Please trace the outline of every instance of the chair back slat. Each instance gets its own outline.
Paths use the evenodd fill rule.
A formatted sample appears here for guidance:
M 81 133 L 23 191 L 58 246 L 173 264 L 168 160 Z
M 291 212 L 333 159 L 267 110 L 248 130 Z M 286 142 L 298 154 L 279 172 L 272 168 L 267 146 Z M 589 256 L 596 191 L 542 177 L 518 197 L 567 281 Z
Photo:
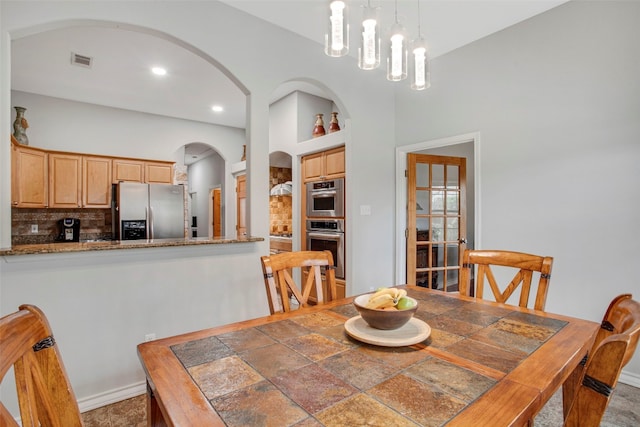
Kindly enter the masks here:
M 564 427 L 595 427 L 599 426 L 610 400 L 611 395 L 617 384 L 621 371 L 634 355 L 640 336 L 640 303 L 632 299 L 631 294 L 623 294 L 614 299 L 607 310 L 593 344 L 584 364 L 578 367 L 563 387 L 563 407 L 565 415 Z
M 11 366 L 13 365 L 21 420 L 24 426 L 74 427 L 83 425 L 77 402 L 48 322 L 43 312 L 37 307 L 30 305 L 21 305 L 19 311 L 0 318 L 0 373 L 2 380 Z M 15 421 L 5 406 L 0 403 L 0 425 L 16 425 Z
M 541 274 L 537 286 L 534 310 L 544 310 L 548 291 L 548 285 L 551 273 L 553 258 L 518 252 L 491 250 L 466 250 L 463 255 L 462 268 L 460 274 L 460 293 L 464 295 L 473 296 L 480 299 L 484 298 L 485 281 L 496 302 L 505 303 L 519 290 L 518 306 L 528 307 L 532 288 L 533 272 Z M 509 267 L 515 269 L 513 277 L 507 285 L 501 287 L 492 268 L 492 267 Z M 476 274 L 472 281 L 474 267 L 478 267 Z
M 287 252 L 261 257 L 261 262 L 263 270 L 270 312 L 273 314 L 279 312 L 291 312 L 290 296 L 294 297 L 300 307 L 308 306 L 313 297 L 315 291 L 315 303 L 320 304 L 335 299 L 337 294 L 336 288 L 333 256 L 330 251 L 298 251 L 294 252 Z M 292 272 L 297 269 L 301 277 L 301 286 L 296 285 Z M 326 285 L 326 294 L 323 285 L 323 278 Z

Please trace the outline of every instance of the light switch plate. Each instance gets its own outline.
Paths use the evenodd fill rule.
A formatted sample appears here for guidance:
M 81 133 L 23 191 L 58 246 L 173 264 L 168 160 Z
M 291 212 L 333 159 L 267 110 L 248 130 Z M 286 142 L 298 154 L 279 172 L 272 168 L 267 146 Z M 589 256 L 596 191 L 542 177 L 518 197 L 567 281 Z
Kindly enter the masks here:
M 360 215 L 363 216 L 371 215 L 371 206 L 369 205 L 360 205 Z
M 31 233 L 38 233 L 38 224 L 32 224 L 31 227 Z

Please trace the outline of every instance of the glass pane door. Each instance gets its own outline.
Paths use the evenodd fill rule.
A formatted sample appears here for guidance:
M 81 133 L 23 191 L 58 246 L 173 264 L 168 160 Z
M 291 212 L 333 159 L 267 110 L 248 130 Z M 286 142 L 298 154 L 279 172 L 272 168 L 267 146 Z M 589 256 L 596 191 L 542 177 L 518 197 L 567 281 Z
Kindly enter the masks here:
M 465 204 L 466 180 L 466 158 L 414 154 L 408 154 L 408 176 L 407 238 L 407 283 L 447 291 L 454 291 L 458 289 L 458 281 L 460 266 L 460 255 L 464 249 L 464 231 L 466 227 L 466 208 Z

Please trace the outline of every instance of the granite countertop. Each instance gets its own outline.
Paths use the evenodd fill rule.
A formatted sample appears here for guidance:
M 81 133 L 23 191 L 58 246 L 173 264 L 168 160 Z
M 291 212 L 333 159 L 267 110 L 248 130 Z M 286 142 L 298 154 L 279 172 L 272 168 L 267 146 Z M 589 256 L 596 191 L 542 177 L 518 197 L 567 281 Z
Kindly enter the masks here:
M 195 238 L 172 239 L 135 240 L 119 241 L 96 241 L 78 242 L 58 243 L 36 244 L 16 245 L 9 249 L 0 249 L 0 256 L 39 254 L 96 251 L 145 248 L 190 246 L 205 245 L 230 244 L 265 241 L 263 237 L 258 237 L 246 236 L 240 237 L 234 236 L 232 237 L 206 238 L 207 237 Z

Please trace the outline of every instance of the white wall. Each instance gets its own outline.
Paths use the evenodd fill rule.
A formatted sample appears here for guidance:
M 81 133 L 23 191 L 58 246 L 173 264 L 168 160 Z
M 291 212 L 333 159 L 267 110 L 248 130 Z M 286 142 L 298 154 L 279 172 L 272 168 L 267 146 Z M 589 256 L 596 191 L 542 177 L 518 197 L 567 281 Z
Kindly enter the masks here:
M 397 97 L 396 132 L 398 146 L 478 131 L 481 137 L 480 193 L 475 195 L 481 200 L 480 223 L 482 240 L 475 243 L 479 249 L 501 248 L 555 256 L 546 310 L 597 321 L 601 320 L 609 301 L 620 293 L 633 293 L 636 299 L 640 298 L 640 287 L 637 281 L 637 258 L 640 253 L 640 223 L 637 218 L 640 205 L 640 119 L 640 25 L 640 2 L 571 2 L 434 60 L 432 64 L 432 85 L 426 96 L 400 90 Z M 623 380 L 640 387 L 640 353 L 636 355 L 624 371 Z
M 219 155 L 215 153 L 189 166 L 189 192 L 197 195 L 192 199 L 191 212 L 191 216 L 197 216 L 197 225 L 198 237 L 207 237 L 209 234 L 209 213 L 210 199 L 209 194 L 211 189 L 219 187 L 223 189 L 222 200 L 221 204 L 222 216 L 221 221 L 223 225 L 221 229 L 223 235 L 231 235 L 236 230 L 230 229 L 229 233 L 225 233 L 225 215 L 229 215 L 234 216 L 235 208 L 234 206 L 229 207 L 230 213 L 226 212 L 227 207 L 225 202 L 225 191 L 233 191 L 235 183 L 232 178 L 228 189 L 224 191 L 225 185 L 225 164 Z
M 354 212 L 359 204 L 372 204 L 372 216 L 349 219 L 347 237 L 352 242 L 347 261 L 351 267 L 348 279 L 351 294 L 393 283 L 394 261 L 393 166 L 393 85 L 385 81 L 382 73 L 362 73 L 352 58 L 330 58 L 324 55 L 321 46 L 214 1 L 113 2 L 37 1 L 1 1 L 0 6 L 0 134 L 11 134 L 10 54 L 10 39 L 68 24 L 101 21 L 127 24 L 156 31 L 194 47 L 224 66 L 248 94 L 247 157 L 250 234 L 268 237 L 269 223 L 268 197 L 269 107 L 271 94 L 282 82 L 296 80 L 320 82 L 354 124 L 347 148 L 347 168 L 352 190 L 348 189 L 348 212 Z M 266 242 L 201 248 L 151 249 L 136 252 L 10 257 L 0 260 L 0 315 L 16 310 L 19 303 L 31 302 L 40 305 L 51 319 L 73 385 L 84 409 L 130 390 L 141 390 L 142 372 L 134 346 L 152 331 L 160 337 L 254 317 L 268 312 L 258 256 L 269 253 Z M 186 142 L 206 142 L 201 134 L 170 143 L 155 140 L 142 144 L 139 136 L 114 128 L 108 140 L 95 135 L 82 134 L 87 143 L 105 150 L 132 146 L 139 157 L 153 157 L 159 148 L 170 154 Z M 0 145 L 0 247 L 10 245 L 10 152 L 8 143 Z M 29 109 L 29 135 L 34 144 L 41 139 L 36 130 L 44 116 Z M 162 119 L 148 121 L 148 131 L 164 132 Z M 77 132 L 64 123 L 59 125 L 71 140 L 77 140 Z M 97 334 L 107 341 L 99 348 L 88 345 Z M 241 145 L 237 155 L 225 156 L 228 165 L 241 157 Z M 369 242 L 374 234 L 380 247 L 372 248 Z M 222 38 L 236 43 L 219 43 Z

